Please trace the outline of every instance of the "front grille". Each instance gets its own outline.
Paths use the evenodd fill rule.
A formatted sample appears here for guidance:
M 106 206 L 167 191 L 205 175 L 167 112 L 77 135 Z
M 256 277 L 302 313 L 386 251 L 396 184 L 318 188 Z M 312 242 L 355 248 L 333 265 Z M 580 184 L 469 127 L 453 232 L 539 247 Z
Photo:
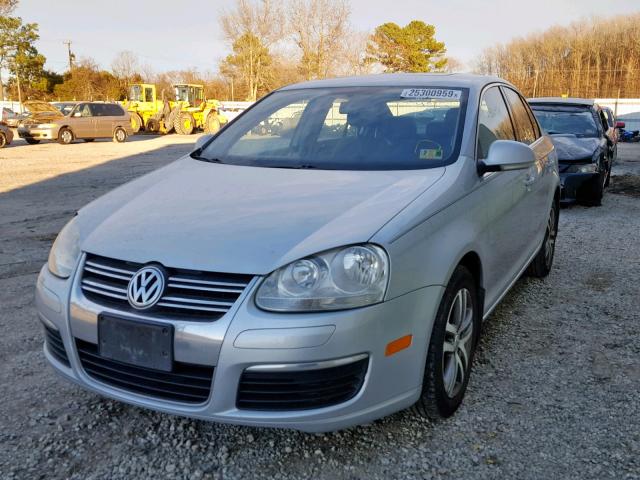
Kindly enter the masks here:
M 237 408 L 242 409 L 269 411 L 302 410 L 326 407 L 344 402 L 354 397 L 360 390 L 363 384 L 368 364 L 368 357 L 358 361 L 344 365 L 323 369 L 296 371 L 257 371 L 245 370 L 241 376 L 237 399 Z
M 164 267 L 168 275 L 166 288 L 158 303 L 144 312 L 152 316 L 182 318 L 207 321 L 219 319 L 232 307 L 252 279 L 251 275 L 204 272 Z M 131 312 L 136 311 L 129 304 L 127 298 L 127 289 L 130 278 L 144 265 L 135 263 L 112 259 L 88 254 L 82 276 L 81 286 L 85 296 L 96 303 Z
M 61 363 L 68 367 L 70 366 L 67 354 L 59 331 L 53 329 L 43 324 L 45 332 L 45 342 L 48 352 L 57 360 Z
M 99 355 L 97 345 L 76 339 L 76 346 L 81 364 L 87 374 L 100 382 L 125 390 L 162 399 L 188 403 L 203 403 L 208 399 L 210 392 L 214 367 L 191 364 L 174 361 L 172 373 L 128 364 L 104 358 Z

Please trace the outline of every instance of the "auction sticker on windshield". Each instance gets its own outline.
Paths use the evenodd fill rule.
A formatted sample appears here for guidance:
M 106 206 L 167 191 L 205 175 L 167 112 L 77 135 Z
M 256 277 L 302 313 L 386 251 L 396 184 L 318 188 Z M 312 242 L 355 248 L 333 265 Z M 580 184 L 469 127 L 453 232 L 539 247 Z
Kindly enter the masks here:
M 419 88 L 413 88 L 411 89 L 404 89 L 401 94 L 402 98 L 434 99 L 444 99 L 459 100 L 461 97 L 461 90 L 447 89 Z

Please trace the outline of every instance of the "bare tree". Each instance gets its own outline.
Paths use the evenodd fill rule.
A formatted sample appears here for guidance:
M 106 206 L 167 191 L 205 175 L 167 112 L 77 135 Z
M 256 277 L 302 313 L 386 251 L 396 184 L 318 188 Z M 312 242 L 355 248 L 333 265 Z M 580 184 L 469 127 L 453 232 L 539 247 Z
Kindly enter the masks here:
M 563 95 L 587 97 L 634 97 L 640 95 L 640 13 L 606 19 L 594 19 L 581 21 L 567 26 L 557 26 L 543 32 L 516 39 L 505 45 L 499 45 L 485 50 L 477 61 L 476 70 L 481 73 L 497 75 L 513 82 L 528 96 L 554 96 Z
M 136 75 L 140 75 L 141 65 L 139 60 L 136 54 L 127 50 L 118 53 L 113 61 L 111 66 L 113 74 L 122 81 L 124 86 L 128 86 Z
M 258 95 L 258 90 L 264 87 L 270 74 L 270 48 L 281 39 L 283 34 L 282 5 L 279 0 L 237 0 L 235 9 L 223 11 L 220 17 L 220 26 L 233 51 L 222 63 L 221 70 L 224 76 L 231 79 L 232 85 L 236 78 L 241 79 L 247 92 L 246 97 L 250 100 L 255 100 Z
M 349 25 L 350 8 L 347 0 L 291 0 L 289 7 L 289 19 L 288 23 L 295 42 L 301 51 L 300 71 L 306 79 L 325 78 L 334 74 L 337 68 L 337 61 L 340 57 L 337 53 L 342 52 L 346 37 L 351 33 Z

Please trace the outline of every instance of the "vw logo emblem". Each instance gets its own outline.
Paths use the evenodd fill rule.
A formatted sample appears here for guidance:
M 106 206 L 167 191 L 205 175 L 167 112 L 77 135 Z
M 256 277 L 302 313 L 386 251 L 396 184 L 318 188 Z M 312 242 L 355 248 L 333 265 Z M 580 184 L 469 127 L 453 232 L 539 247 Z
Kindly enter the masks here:
M 160 268 L 153 266 L 147 266 L 136 272 L 129 282 L 127 291 L 128 295 L 128 300 L 131 306 L 137 309 L 146 309 L 156 304 L 163 294 L 165 287 L 165 276 L 163 272 Z

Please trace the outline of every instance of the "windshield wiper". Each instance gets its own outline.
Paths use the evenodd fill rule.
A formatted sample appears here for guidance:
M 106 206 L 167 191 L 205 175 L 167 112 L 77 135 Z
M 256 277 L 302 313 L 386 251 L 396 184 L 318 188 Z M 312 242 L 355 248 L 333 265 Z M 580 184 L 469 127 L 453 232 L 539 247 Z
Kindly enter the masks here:
M 304 165 L 262 165 L 262 167 L 269 168 L 291 169 L 316 169 L 317 167 L 313 165 L 306 165 L 302 164 Z
M 216 163 L 223 164 L 226 163 L 219 159 L 215 158 L 209 158 L 202 156 L 199 155 L 197 151 L 190 154 L 191 158 L 201 161 L 202 161 L 210 163 Z

